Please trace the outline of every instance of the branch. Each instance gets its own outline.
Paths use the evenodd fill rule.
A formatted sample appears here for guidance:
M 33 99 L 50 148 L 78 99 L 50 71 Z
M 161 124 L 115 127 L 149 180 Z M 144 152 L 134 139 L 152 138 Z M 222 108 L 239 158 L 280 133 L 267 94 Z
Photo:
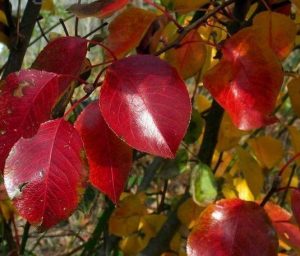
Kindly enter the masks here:
M 28 0 L 27 5 L 26 5 L 20 25 L 20 33 L 21 37 L 20 40 L 17 40 L 17 45 L 11 47 L 10 53 L 6 67 L 3 74 L 3 79 L 9 74 L 16 71 L 20 70 L 22 65 L 25 54 L 29 44 L 30 39 L 32 35 L 33 30 L 41 8 L 41 4 L 35 3 L 36 1 L 32 0 Z

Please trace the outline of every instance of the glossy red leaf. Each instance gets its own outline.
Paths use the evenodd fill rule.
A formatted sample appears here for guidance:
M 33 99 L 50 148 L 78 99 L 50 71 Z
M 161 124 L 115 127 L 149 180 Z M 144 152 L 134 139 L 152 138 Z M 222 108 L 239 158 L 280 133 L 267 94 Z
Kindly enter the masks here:
M 114 62 L 107 70 L 104 82 L 101 89 L 100 100 L 100 106 L 104 119 L 112 130 L 127 143 L 138 150 L 163 157 L 174 158 L 179 145 L 187 129 L 191 113 L 191 105 L 188 93 L 185 84 L 179 76 L 175 69 L 165 62 L 156 57 L 148 55 L 136 55 Z
M 244 130 L 255 129 L 275 122 L 277 119 L 272 115 L 283 79 L 283 74 L 280 62 L 270 48 L 262 48 L 254 33 L 251 29 L 247 28 L 240 31 L 225 42 L 222 50 L 223 56 L 220 62 L 206 73 L 204 80 L 204 86 L 210 91 L 212 95 L 229 114 L 233 122 L 239 129 Z
M 22 138 L 15 144 L 10 153 L 5 165 L 4 176 L 4 180 L 7 191 L 15 206 L 20 215 L 26 219 L 32 224 L 40 226 L 42 229 L 46 229 L 67 218 L 76 208 L 84 188 L 87 171 L 83 144 L 79 135 L 72 125 L 63 119 L 57 119 L 42 124 L 34 137 L 27 139 Z
M 69 7 L 68 10 L 78 17 L 80 18 L 93 17 L 104 18 L 110 16 L 123 7 L 128 4 L 129 0 L 99 0 L 90 3 L 84 4 L 75 4 Z
M 276 256 L 277 252 L 278 242 L 275 231 L 264 209 L 254 202 L 249 202 L 238 199 L 227 199 L 218 201 L 217 203 L 209 206 L 204 210 L 197 221 L 193 230 L 188 238 L 187 245 L 187 254 L 190 256 L 224 256 L 251 256 L 255 255 Z
M 293 188 L 291 195 L 291 207 L 295 218 L 299 226 L 300 224 L 300 190 L 294 190 Z
M 99 102 L 95 101 L 87 106 L 80 115 L 75 123 L 75 127 L 82 137 L 85 147 L 90 168 L 89 179 L 92 184 L 102 192 L 108 195 L 111 200 L 116 204 L 124 189 L 132 164 L 132 149 L 115 135 L 108 127 L 101 114 L 99 107 Z
M 51 111 L 55 104 L 63 93 L 68 88 L 68 84 L 63 76 L 42 71 L 32 70 L 23 70 L 9 75 L 1 86 L 0 95 L 0 170 L 3 171 L 5 160 L 11 148 L 18 139 L 23 136 L 27 138 L 33 136 L 36 132 L 40 124 L 50 119 L 51 115 Z
M 87 51 L 87 40 L 83 38 L 75 37 L 60 37 L 55 39 L 48 44 L 46 46 L 40 53 L 35 61 L 31 67 L 35 69 L 42 70 L 59 74 L 66 74 L 75 76 L 79 73 L 85 59 Z

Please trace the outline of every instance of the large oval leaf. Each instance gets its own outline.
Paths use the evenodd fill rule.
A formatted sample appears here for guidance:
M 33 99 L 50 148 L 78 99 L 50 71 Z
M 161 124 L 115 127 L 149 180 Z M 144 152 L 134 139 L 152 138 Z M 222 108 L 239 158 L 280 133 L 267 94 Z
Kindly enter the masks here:
M 277 252 L 278 242 L 275 231 L 265 211 L 257 203 L 244 201 L 239 199 L 226 199 L 218 201 L 216 204 L 211 205 L 204 210 L 197 222 L 194 229 L 188 238 L 187 247 L 188 255 L 193 256 L 224 256 L 251 256 L 255 255 L 276 256 Z M 256 244 L 254 241 L 260 241 Z
M 175 69 L 170 66 L 165 62 L 156 57 L 148 55 L 137 55 L 117 61 L 108 68 L 104 82 L 102 86 L 100 98 L 100 107 L 104 118 L 111 129 L 131 146 L 139 150 L 164 157 L 170 158 L 174 158 L 181 139 L 182 140 L 187 129 L 191 113 L 191 105 L 188 93 L 184 83 L 179 76 Z
M 223 56 L 220 62 L 206 73 L 203 81 L 206 88 L 210 91 L 212 95 L 229 114 L 234 124 L 241 130 L 248 130 L 258 128 L 275 122 L 276 118 L 271 114 L 275 106 L 277 97 L 283 80 L 283 74 L 281 65 L 274 53 L 268 48 L 262 48 L 259 43 L 254 32 L 249 27 L 240 31 L 225 42 L 222 50 Z
M 6 189 L 16 208 L 20 215 L 25 218 L 32 224 L 38 225 L 43 229 L 51 227 L 60 221 L 67 218 L 76 208 L 81 194 L 85 185 L 85 181 L 87 174 L 83 144 L 79 135 L 72 125 L 67 122 L 63 119 L 56 119 L 42 124 L 34 137 L 27 139 L 22 138 L 15 144 L 10 153 L 5 165 L 4 178 Z
M 75 37 L 61 37 L 56 39 L 55 39 L 48 44 L 46 46 L 40 53 L 35 61 L 32 66 L 32 68 L 40 70 L 44 70 L 49 72 L 53 72 L 59 74 L 66 74 L 76 76 L 79 72 L 84 62 L 87 51 L 87 40 L 83 38 Z
M 0 92 L 0 170 L 2 172 L 6 158 L 11 148 L 14 144 L 21 136 L 26 137 L 30 137 L 35 134 L 40 124 L 50 119 L 52 109 L 61 96 L 68 87 L 66 81 L 63 76 L 52 73 L 34 70 L 22 70 L 22 71 L 15 73 L 9 75 L 2 85 Z
M 99 108 L 99 102 L 95 101 L 85 108 L 76 121 L 75 126 L 82 138 L 84 143 L 90 168 L 89 181 L 102 192 L 108 195 L 111 200 L 116 203 L 124 189 L 125 184 L 132 164 L 132 149 L 115 135 L 109 128 L 103 118 Z

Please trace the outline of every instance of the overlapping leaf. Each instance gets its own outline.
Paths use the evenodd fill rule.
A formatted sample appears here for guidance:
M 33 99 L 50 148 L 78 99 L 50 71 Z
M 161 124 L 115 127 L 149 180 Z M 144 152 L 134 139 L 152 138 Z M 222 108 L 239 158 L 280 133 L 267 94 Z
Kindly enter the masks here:
M 206 256 L 217 255 L 238 255 L 251 256 L 255 255 L 276 256 L 277 252 L 278 243 L 275 231 L 265 211 L 257 204 L 253 202 L 249 202 L 238 199 L 226 199 L 219 201 L 215 204 L 208 207 L 203 211 L 198 220 L 192 233 L 189 235 L 187 245 L 187 252 L 189 256 L 196 255 Z M 259 243 L 252 242 L 254 241 L 259 241 Z
M 79 135 L 72 125 L 66 122 L 63 118 L 43 123 L 35 136 L 28 139 L 21 138 L 14 146 L 11 151 L 5 165 L 4 178 L 6 188 L 9 196 L 13 201 L 16 208 L 21 216 L 25 218 L 32 224 L 39 225 L 42 229 L 46 229 L 67 218 L 74 210 L 77 206 L 81 194 L 85 185 L 85 181 L 87 173 L 83 144 Z
M 194 75 L 201 69 L 206 57 L 206 48 L 204 43 L 198 31 L 197 30 L 193 30 L 183 39 L 179 48 L 172 49 L 166 52 L 165 58 L 171 65 L 175 67 L 180 75 L 185 79 L 186 79 Z
M 124 189 L 132 163 L 132 149 L 119 139 L 109 128 L 102 117 L 99 107 L 99 102 L 95 101 L 85 108 L 75 123 L 75 127 L 82 137 L 85 147 L 90 168 L 89 181 L 101 191 L 109 196 L 112 201 L 116 203 Z
M 223 56 L 220 62 L 206 73 L 204 77 L 204 85 L 210 91 L 212 95 L 229 114 L 234 124 L 241 130 L 248 130 L 258 128 L 275 122 L 276 118 L 271 114 L 275 106 L 276 101 L 283 79 L 283 73 L 279 62 L 273 52 L 267 48 L 262 48 L 256 38 L 255 32 L 248 28 L 240 31 L 225 42 L 222 50 Z
M 5 160 L 11 148 L 18 139 L 22 136 L 26 138 L 33 136 L 36 132 L 40 124 L 50 119 L 52 109 L 60 97 L 68 87 L 63 76 L 57 75 L 57 74 L 34 70 L 22 70 L 22 71 L 9 75 L 2 85 L 0 93 L 0 170 L 2 171 L 4 166 Z
M 32 66 L 32 68 L 45 71 L 52 72 L 59 74 L 64 74 L 76 76 L 79 72 L 84 62 L 87 51 L 87 40 L 82 38 L 76 37 L 59 37 L 50 42 L 40 53 L 35 61 Z
M 110 16 L 115 12 L 123 7 L 127 4 L 128 4 L 129 0 L 100 0 L 85 4 L 74 4 L 67 9 L 79 18 L 93 17 L 104 18 Z
M 184 83 L 175 70 L 165 62 L 156 57 L 148 55 L 137 55 L 114 62 L 107 70 L 104 82 L 101 89 L 100 100 L 100 106 L 103 117 L 111 129 L 121 138 L 131 146 L 139 150 L 164 157 L 170 158 L 174 158 L 178 147 L 187 129 L 191 113 L 191 106 L 189 96 Z
M 254 29 L 257 39 L 264 48 L 270 47 L 276 54 L 281 61 L 286 58 L 293 48 L 296 37 L 297 32 L 296 25 L 290 18 L 285 15 L 274 12 L 267 11 L 257 14 L 254 19 L 252 28 Z
M 119 58 L 124 56 L 134 48 L 138 46 L 151 24 L 155 20 L 156 16 L 153 12 L 144 10 L 139 8 L 132 7 L 127 9 L 118 15 L 110 24 L 108 28 L 109 32 L 108 38 L 105 41 L 106 46 Z

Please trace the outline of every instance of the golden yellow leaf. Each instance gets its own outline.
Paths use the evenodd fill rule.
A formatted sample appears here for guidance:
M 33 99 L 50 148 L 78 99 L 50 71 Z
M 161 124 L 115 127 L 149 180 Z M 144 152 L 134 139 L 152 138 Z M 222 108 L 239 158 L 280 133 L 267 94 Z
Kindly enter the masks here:
M 198 10 L 200 8 L 204 5 L 210 2 L 209 0 L 168 0 L 162 0 L 163 5 L 170 9 L 180 13 L 186 13 L 192 11 Z
M 248 142 L 254 154 L 259 162 L 263 168 L 265 167 L 269 169 L 270 169 L 280 162 L 283 157 L 284 152 L 283 149 L 282 142 L 270 136 L 261 136 L 249 140 Z
M 233 183 L 237 192 L 238 192 L 238 198 L 242 199 L 243 200 L 250 201 L 254 201 L 254 197 L 245 179 L 239 178 L 235 178 L 233 181 Z
M 252 27 L 255 31 L 257 38 L 262 46 L 267 48 L 270 47 L 282 61 L 285 57 L 286 58 L 293 48 L 295 41 L 297 32 L 296 25 L 290 18 L 285 15 L 274 12 L 266 11 L 262 12 L 255 16 Z
M 190 198 L 187 200 L 182 204 L 180 206 L 177 212 L 178 219 L 182 222 L 181 223 L 190 229 L 194 226 L 196 220 L 204 209 L 204 207 L 201 207 L 194 202 L 192 198 Z
M 158 214 L 152 214 L 150 215 L 146 215 L 142 216 L 140 222 L 139 226 L 139 230 L 141 230 L 151 238 L 155 236 L 157 236 L 156 235 L 166 220 L 168 218 L 164 215 Z
M 11 219 L 14 213 L 14 208 L 10 200 L 7 199 L 7 200 L 0 201 L 0 213 L 6 221 L 12 220 Z
M 300 78 L 296 78 L 289 82 L 287 86 L 288 87 L 288 91 L 289 97 L 291 101 L 292 107 L 294 111 L 297 115 L 299 118 L 300 116 Z
M 199 111 L 197 112 L 201 113 L 207 110 L 211 107 L 211 101 L 205 96 L 201 94 L 197 94 L 199 95 L 196 95 L 195 100 L 195 108 Z
M 176 68 L 178 72 L 184 80 L 191 77 L 197 73 L 202 67 L 204 63 L 206 56 L 206 47 L 200 35 L 197 30 L 193 30 L 188 33 L 186 37 L 181 41 L 181 46 L 177 48 L 174 48 L 166 52 L 165 56 L 165 60 L 171 65 Z
M 7 19 L 5 14 L 1 9 L 0 12 L 0 23 L 7 25 L 8 25 Z
M 119 246 L 125 256 L 131 256 L 136 255 L 146 247 L 150 239 L 151 238 L 146 235 L 148 234 L 138 233 L 134 233 L 121 239 L 119 243 Z
M 55 11 L 55 6 L 53 0 L 43 0 L 42 3 L 41 10 L 46 11 L 48 11 L 54 13 Z
M 290 137 L 292 145 L 294 150 L 294 154 L 296 154 L 300 152 L 300 132 L 297 128 L 293 126 L 289 126 L 288 129 L 288 130 Z M 299 157 L 296 161 L 296 162 L 299 166 L 300 163 L 300 161 Z
M 218 142 L 216 147 L 219 152 L 225 151 L 231 149 L 237 145 L 243 135 L 247 134 L 247 132 L 237 129 L 233 124 L 230 118 L 226 112 L 225 112 L 222 120 L 221 125 L 218 136 Z
M 238 160 L 237 160 L 239 168 L 242 172 L 247 183 L 255 199 L 258 199 L 261 193 L 262 187 L 263 189 L 264 180 L 263 171 L 262 169 L 254 158 L 245 150 L 240 147 L 238 147 L 236 151 L 238 156 Z
M 129 195 L 120 201 L 119 205 L 114 211 L 111 216 L 109 220 L 109 233 L 119 236 L 126 236 L 131 234 L 138 230 L 139 225 L 141 218 L 146 212 L 146 207 L 141 199 L 139 195 Z

